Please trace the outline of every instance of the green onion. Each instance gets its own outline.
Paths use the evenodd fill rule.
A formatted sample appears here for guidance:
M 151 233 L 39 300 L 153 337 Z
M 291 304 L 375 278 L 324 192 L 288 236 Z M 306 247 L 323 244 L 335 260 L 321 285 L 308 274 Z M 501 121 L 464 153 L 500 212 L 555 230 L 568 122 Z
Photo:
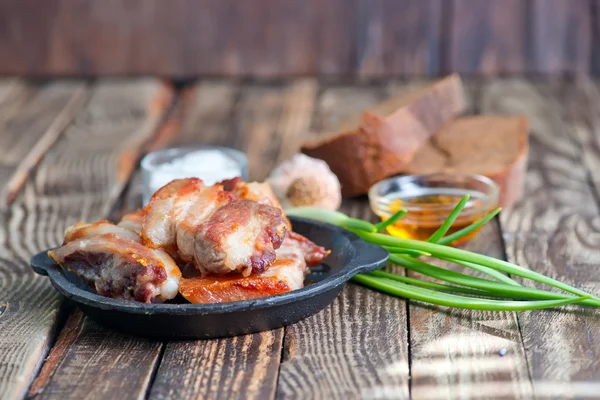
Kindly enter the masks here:
M 457 260 L 488 267 L 496 270 L 529 279 L 573 293 L 582 296 L 587 296 L 588 293 L 554 279 L 530 270 L 510 263 L 505 261 L 463 250 L 446 246 L 414 240 L 402 239 L 376 233 L 360 232 L 359 236 L 367 239 L 370 243 L 381 244 L 386 244 L 401 248 L 424 251 L 431 254 L 434 257 L 444 260 Z
M 423 251 L 411 250 L 404 249 L 391 246 L 381 246 L 393 254 L 405 254 L 410 255 L 414 257 L 427 256 L 431 256 L 431 254 Z
M 433 234 L 427 242 L 436 243 L 445 235 L 457 218 L 462 210 L 470 199 L 470 196 L 467 194 L 462 198 L 449 215 L 444 222 Z
M 500 209 L 495 210 L 480 220 L 447 236 L 444 236 L 468 200 L 466 196 L 459 203 L 445 222 L 432 236 L 429 242 L 397 238 L 377 232 L 395 222 L 405 214 L 402 210 L 393 215 L 394 221 L 387 224 L 382 223 L 375 225 L 363 220 L 348 217 L 343 213 L 312 208 L 297 208 L 286 211 L 288 215 L 315 219 L 343 227 L 353 232 L 367 242 L 381 246 L 390 251 L 390 261 L 422 274 L 457 286 L 425 281 L 381 271 L 356 275 L 353 280 L 364 285 L 389 294 L 434 304 L 452 307 L 494 311 L 515 311 L 554 307 L 571 304 L 600 307 L 600 299 L 581 290 L 544 275 L 505 261 L 448 246 L 451 243 L 478 229 L 498 214 Z M 417 259 L 421 256 L 427 256 L 461 265 L 486 274 L 499 281 L 494 281 L 468 275 L 429 264 Z M 563 290 L 572 294 L 559 293 L 522 286 L 504 273 L 514 275 Z M 447 292 L 463 293 L 474 296 L 507 299 L 503 300 L 459 296 Z
M 401 275 L 389 273 L 381 270 L 370 272 L 368 275 L 398 281 L 412 285 L 443 291 L 469 294 L 479 296 L 494 296 L 493 292 L 486 291 L 468 288 L 457 286 L 440 284 L 428 281 L 407 277 Z
M 490 221 L 503 209 L 497 208 L 489 214 L 480 220 L 477 221 L 464 228 L 461 229 L 439 240 L 437 243 L 443 245 L 447 245 L 469 234 L 478 229 Z
M 516 286 L 523 286 L 508 276 L 491 268 L 481 265 L 461 260 L 450 259 L 445 260 L 467 267 L 485 274 L 494 278 L 501 282 Z
M 494 293 L 502 297 L 515 297 L 528 299 L 547 300 L 560 300 L 573 299 L 573 296 L 554 292 L 502 283 L 471 276 L 453 271 L 444 269 L 410 257 L 391 255 L 390 261 L 406 268 L 422 274 L 428 276 L 451 283 Z M 592 306 L 600 306 L 600 302 L 594 299 L 590 299 L 581 304 Z M 376 271 L 378 276 L 384 276 L 390 279 L 396 279 L 390 275 L 397 276 L 381 271 Z
M 287 209 L 284 211 L 288 216 L 292 216 L 317 220 L 345 228 L 356 229 L 368 232 L 376 232 L 378 231 L 375 225 L 367 221 L 350 217 L 340 212 L 312 207 L 300 207 Z
M 408 210 L 402 209 L 401 209 L 389 218 L 375 225 L 376 231 L 376 232 L 380 232 L 387 228 L 388 226 L 392 225 L 406 215 L 407 211 Z
M 485 299 L 454 295 L 408 285 L 404 283 L 394 281 L 387 279 L 382 279 L 363 274 L 354 276 L 353 280 L 366 286 L 394 295 L 421 301 L 432 304 L 458 308 L 471 309 L 489 311 L 519 311 L 548 308 L 580 303 L 590 298 L 592 296 L 585 296 L 564 300 L 511 301 L 506 301 Z

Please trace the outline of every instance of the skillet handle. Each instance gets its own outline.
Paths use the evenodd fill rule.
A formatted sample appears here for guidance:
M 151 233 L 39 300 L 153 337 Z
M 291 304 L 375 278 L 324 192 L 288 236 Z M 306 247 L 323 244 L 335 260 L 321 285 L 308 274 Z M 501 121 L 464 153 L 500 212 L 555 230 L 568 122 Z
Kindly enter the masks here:
M 56 262 L 51 258 L 47 254 L 48 250 L 35 254 L 30 260 L 30 265 L 34 272 L 40 275 L 47 276 L 49 272 L 47 271 L 58 268 Z
M 353 276 L 360 273 L 365 273 L 374 271 L 383 267 L 386 265 L 389 258 L 389 252 L 380 246 L 368 243 L 360 239 L 355 239 L 353 243 L 356 250 L 356 257 L 351 262 L 349 267 L 351 275 Z

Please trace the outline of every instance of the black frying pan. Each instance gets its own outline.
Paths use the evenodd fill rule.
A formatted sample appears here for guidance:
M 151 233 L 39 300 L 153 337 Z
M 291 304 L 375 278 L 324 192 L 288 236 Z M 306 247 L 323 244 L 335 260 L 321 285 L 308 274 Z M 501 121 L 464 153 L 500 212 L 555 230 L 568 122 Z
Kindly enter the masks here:
M 344 284 L 356 274 L 373 271 L 385 265 L 389 255 L 384 248 L 366 243 L 353 234 L 331 225 L 298 218 L 291 218 L 294 230 L 318 244 L 332 250 L 323 265 L 313 269 L 306 279 L 306 284 L 304 288 L 279 295 L 252 300 L 213 304 L 147 304 L 104 297 L 94 292 L 76 275 L 60 268 L 44 251 L 32 257 L 29 263 L 36 273 L 48 276 L 56 290 L 79 306 L 86 315 L 105 325 L 130 334 L 167 339 L 191 338 L 204 339 L 239 335 L 278 328 L 294 323 L 323 309 L 338 295 Z

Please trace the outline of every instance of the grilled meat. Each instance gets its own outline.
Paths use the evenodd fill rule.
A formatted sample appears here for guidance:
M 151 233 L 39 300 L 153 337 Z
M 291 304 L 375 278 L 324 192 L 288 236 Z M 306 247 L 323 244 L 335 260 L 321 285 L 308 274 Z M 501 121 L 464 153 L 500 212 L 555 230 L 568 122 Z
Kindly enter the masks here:
M 108 297 L 128 299 L 149 303 L 171 299 L 177 295 L 181 273 L 175 262 L 166 252 L 145 247 L 139 241 L 139 236 L 126 228 L 114 225 L 106 221 L 101 221 L 94 224 L 78 224 L 68 229 L 63 246 L 48 252 L 49 256 L 55 260 L 62 268 L 73 272 L 96 289 L 98 293 Z
M 186 279 L 182 279 L 180 286 L 180 292 L 182 296 L 192 303 L 215 303 L 246 300 L 280 294 L 302 288 L 307 269 L 302 250 L 295 241 L 286 239 L 276 253 L 277 259 L 265 272 L 245 277 L 241 274 L 215 275 L 208 275 Z

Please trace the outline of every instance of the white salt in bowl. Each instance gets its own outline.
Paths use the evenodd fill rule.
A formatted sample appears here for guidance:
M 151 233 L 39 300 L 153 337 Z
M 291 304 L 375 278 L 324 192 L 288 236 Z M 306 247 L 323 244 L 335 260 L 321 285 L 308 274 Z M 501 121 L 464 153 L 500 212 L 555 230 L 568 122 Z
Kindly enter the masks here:
M 185 147 L 168 148 L 147 154 L 141 162 L 143 185 L 143 201 L 144 205 L 148 204 L 150 198 L 154 192 L 166 184 L 175 179 L 195 177 L 202 179 L 208 186 L 223 180 L 238 177 L 247 180 L 248 173 L 247 158 L 245 154 L 235 149 L 216 146 L 191 146 Z

